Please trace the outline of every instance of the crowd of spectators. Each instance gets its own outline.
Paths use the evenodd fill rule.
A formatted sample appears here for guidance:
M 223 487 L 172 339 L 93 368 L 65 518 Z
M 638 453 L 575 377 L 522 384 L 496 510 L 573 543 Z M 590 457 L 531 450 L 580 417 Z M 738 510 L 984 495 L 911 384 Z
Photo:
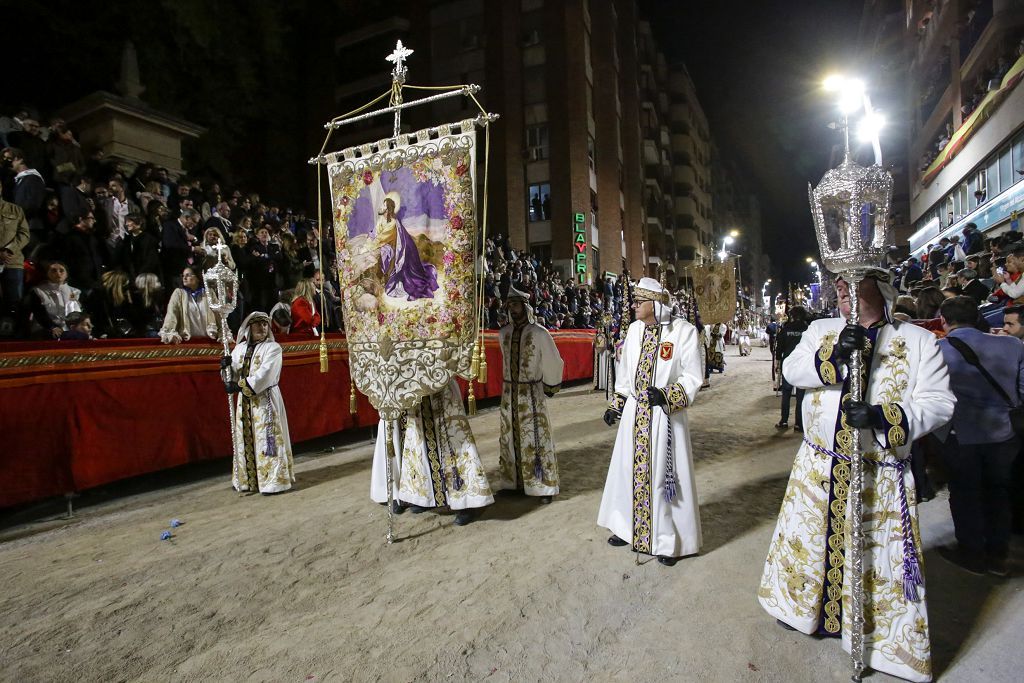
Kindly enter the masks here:
M 1024 55 L 1024 35 L 1016 42 L 1009 42 L 1009 47 L 992 59 L 975 79 L 972 89 L 964 83 L 962 105 L 960 109 L 962 120 L 966 120 L 982 102 L 989 92 L 1000 89 L 1004 78 L 1017 59 Z M 948 145 L 954 133 L 953 121 L 947 121 L 942 131 L 923 152 L 918 165 L 919 172 L 924 172 Z
M 488 329 L 498 329 L 509 321 L 502 305 L 510 286 L 529 295 L 537 322 L 550 330 L 565 329 L 592 329 L 602 324 L 604 314 L 613 314 L 621 303 L 621 292 L 609 277 L 594 287 L 578 283 L 572 278 L 562 279 L 549 263 L 543 263 L 534 255 L 512 248 L 507 236 L 500 234 L 486 240 L 484 254 L 487 265 L 484 286 L 484 301 Z
M 989 92 L 1000 89 L 1003 80 L 1015 61 L 1024 54 L 1024 35 L 1017 42 L 989 60 L 985 67 L 975 80 L 973 89 L 969 92 L 965 89 L 961 111 L 962 116 L 965 120 L 977 107 Z
M 100 153 L 86 154 L 62 119 L 52 118 L 46 127 L 28 110 L 11 117 L 0 118 L 0 194 L 8 204 L 0 205 L 0 250 L 2 254 L 0 338 L 39 339 L 157 337 L 168 343 L 217 335 L 217 321 L 210 311 L 201 274 L 220 258 L 237 272 L 240 280 L 238 307 L 229 320 L 235 326 L 251 310 L 270 311 L 284 301 L 288 316 L 278 314 L 276 332 L 319 329 L 321 318 L 329 331 L 339 329 L 341 322 L 331 239 L 325 239 L 322 263 L 316 223 L 304 214 L 240 189 L 223 189 L 218 182 L 194 177 L 173 178 L 166 169 L 143 163 L 130 169 L 105 162 Z M 20 226 L 14 212 L 1 207 L 18 205 L 25 218 Z M 324 290 L 327 311 L 320 311 L 320 290 Z
M 985 331 L 1001 329 L 1003 312 L 1006 306 L 1024 302 L 1024 245 L 1020 233 L 1010 232 L 991 238 L 984 238 L 975 224 L 971 223 L 964 228 L 963 234 L 941 239 L 938 243 L 928 245 L 920 258 L 912 257 L 894 265 L 895 284 L 901 295 L 894 310 L 895 315 L 904 319 L 931 320 L 939 317 L 939 309 L 943 301 L 958 296 L 970 297 L 978 308 L 978 327 Z

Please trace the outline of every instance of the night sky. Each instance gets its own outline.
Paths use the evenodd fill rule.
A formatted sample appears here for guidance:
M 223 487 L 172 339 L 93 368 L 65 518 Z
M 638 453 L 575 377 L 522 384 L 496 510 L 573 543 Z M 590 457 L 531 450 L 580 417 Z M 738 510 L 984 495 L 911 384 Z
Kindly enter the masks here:
M 647 0 L 641 4 L 667 57 L 684 61 L 692 76 L 713 137 L 747 174 L 746 187 L 762 201 L 764 249 L 772 258 L 775 275 L 809 282 L 812 276 L 803 259 L 808 255 L 818 256 L 807 199 L 807 183 L 816 184 L 827 169 L 831 149 L 840 136 L 826 125 L 836 117 L 832 102 L 821 90 L 821 81 L 829 71 L 856 71 L 856 41 L 863 2 L 840 0 L 817 2 L 786 0 L 767 2 L 681 2 Z

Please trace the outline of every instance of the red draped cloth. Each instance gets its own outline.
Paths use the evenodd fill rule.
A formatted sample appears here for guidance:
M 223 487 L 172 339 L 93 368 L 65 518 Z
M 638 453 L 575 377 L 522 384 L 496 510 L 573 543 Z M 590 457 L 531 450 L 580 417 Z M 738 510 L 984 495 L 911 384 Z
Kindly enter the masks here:
M 227 398 L 218 372 L 222 348 L 204 340 L 169 347 L 151 339 L 42 343 L 8 343 L 0 347 L 0 509 L 193 462 L 230 456 L 231 449 Z M 329 372 L 319 373 L 319 341 L 303 335 L 278 337 L 284 351 L 284 367 L 280 383 L 293 440 L 299 442 L 352 428 L 375 425 L 379 417 L 364 395 L 358 395 L 358 413 L 350 414 L 348 356 L 344 335 L 332 334 L 328 337 Z M 593 330 L 552 332 L 565 363 L 564 382 L 592 377 Z M 475 385 L 476 398 L 500 396 L 502 363 L 495 332 L 485 334 L 489 382 Z M 467 384 L 460 380 L 465 397 Z

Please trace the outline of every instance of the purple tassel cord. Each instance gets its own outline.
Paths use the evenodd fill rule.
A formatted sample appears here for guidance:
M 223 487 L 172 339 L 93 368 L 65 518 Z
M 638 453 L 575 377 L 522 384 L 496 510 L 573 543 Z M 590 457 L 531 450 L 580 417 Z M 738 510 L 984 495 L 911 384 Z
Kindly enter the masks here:
M 534 476 L 538 481 L 542 481 L 544 473 L 541 459 L 539 455 L 535 456 L 533 466 Z
M 670 472 L 666 475 L 664 495 L 667 503 L 669 503 L 677 497 L 677 484 L 674 473 Z
M 452 469 L 453 479 L 453 484 L 456 491 L 461 491 L 464 485 L 464 481 L 461 477 L 457 467 L 453 465 Z
M 277 457 L 277 453 L 276 440 L 274 432 L 274 417 L 273 406 L 269 390 L 265 395 L 265 405 L 267 412 L 267 419 L 265 431 L 266 435 L 266 457 L 271 458 Z
M 674 453 L 672 437 L 672 425 L 669 421 L 667 435 L 667 449 L 666 472 L 664 491 L 664 495 L 666 503 L 670 503 L 677 497 L 677 480 L 674 471 Z
M 924 587 L 924 581 L 914 541 L 908 501 L 904 478 L 904 471 L 906 467 L 906 461 L 899 461 L 891 462 L 871 460 L 865 458 L 863 462 L 878 466 L 895 468 L 897 471 L 903 546 L 903 576 L 902 580 L 904 597 L 909 602 L 917 602 L 920 598 L 919 587 Z M 804 437 L 803 441 L 815 451 L 820 454 L 847 462 L 851 461 L 850 457 L 836 453 L 811 442 L 808 438 Z

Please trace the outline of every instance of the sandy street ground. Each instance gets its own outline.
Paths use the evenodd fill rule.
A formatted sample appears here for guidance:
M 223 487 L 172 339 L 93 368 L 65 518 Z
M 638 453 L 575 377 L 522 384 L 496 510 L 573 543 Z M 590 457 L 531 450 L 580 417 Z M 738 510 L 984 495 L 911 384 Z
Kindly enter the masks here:
M 615 431 L 602 423 L 603 397 L 582 386 L 563 392 L 552 403 L 564 493 L 546 508 L 520 498 L 502 498 L 469 527 L 454 527 L 451 514 L 404 514 L 396 519 L 401 543 L 384 547 L 385 510 L 368 499 L 371 447 L 367 437 L 327 455 L 312 453 L 299 458 L 297 490 L 277 497 L 240 497 L 230 491 L 229 473 L 88 507 L 65 526 L 39 522 L 4 532 L 0 546 L 0 678 L 4 681 L 748 681 L 847 681 L 849 664 L 837 641 L 817 640 L 781 629 L 760 609 L 754 594 L 798 440 L 794 432 L 776 433 L 778 402 L 771 392 L 766 349 L 742 360 L 730 346 L 727 373 L 701 394 L 692 414 L 705 545 L 702 554 L 669 568 L 650 561 L 638 567 L 631 552 L 606 545 L 607 532 L 594 523 Z M 976 578 L 947 564 L 933 549 L 953 538 L 946 497 L 922 505 L 934 666 L 940 679 L 951 681 L 1019 681 L 1022 661 L 1020 635 L 1024 630 L 1023 579 Z M 471 420 L 489 475 L 497 470 L 497 408 L 488 409 Z M 158 539 L 172 517 L 186 521 L 170 542 Z M 1015 570 L 1022 571 L 1018 542 Z M 891 680 L 875 673 L 869 681 Z

